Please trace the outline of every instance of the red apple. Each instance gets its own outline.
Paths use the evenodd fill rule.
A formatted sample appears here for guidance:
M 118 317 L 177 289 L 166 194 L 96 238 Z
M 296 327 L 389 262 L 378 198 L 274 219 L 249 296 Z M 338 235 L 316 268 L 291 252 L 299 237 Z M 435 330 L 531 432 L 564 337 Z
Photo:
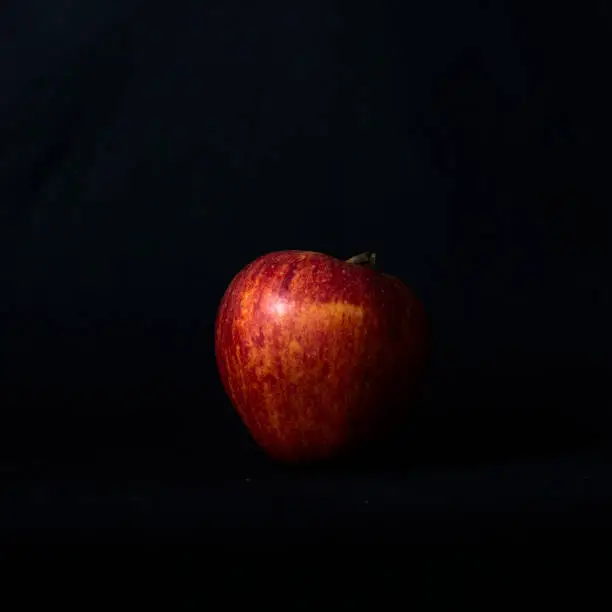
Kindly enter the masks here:
M 240 271 L 230 284 L 220 304 L 215 327 L 215 352 L 221 379 L 229 398 L 256 442 L 273 458 L 291 463 L 334 458 L 390 430 L 409 410 L 422 376 L 428 353 L 428 326 L 423 304 L 402 281 L 373 269 L 374 255 L 366 254 L 345 261 L 320 253 L 294 250 L 269 253 L 255 260 Z

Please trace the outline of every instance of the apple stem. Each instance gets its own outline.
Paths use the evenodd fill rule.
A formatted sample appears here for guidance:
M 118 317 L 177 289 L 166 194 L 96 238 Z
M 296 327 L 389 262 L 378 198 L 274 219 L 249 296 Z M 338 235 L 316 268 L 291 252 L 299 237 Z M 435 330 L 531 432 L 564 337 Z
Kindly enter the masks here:
M 347 263 L 358 265 L 363 265 L 371 268 L 375 268 L 376 258 L 376 253 L 370 252 L 366 252 L 352 257 L 347 260 Z

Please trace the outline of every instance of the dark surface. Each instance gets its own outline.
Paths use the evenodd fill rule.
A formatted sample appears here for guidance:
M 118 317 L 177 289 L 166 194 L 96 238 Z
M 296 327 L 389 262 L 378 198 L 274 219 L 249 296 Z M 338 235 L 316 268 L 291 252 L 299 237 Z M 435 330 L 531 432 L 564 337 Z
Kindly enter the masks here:
M 392 3 L 178 1 L 168 4 L 128 1 L 23 0 L 4 2 L 0 11 L 0 363 L 2 526 L 64 526 L 86 529 L 114 525 L 149 528 L 331 526 L 404 528 L 415 533 L 444 524 L 457 532 L 485 525 L 604 525 L 612 499 L 609 370 L 609 111 L 612 101 L 607 82 L 612 13 L 603 2 L 551 12 L 522 3 L 443 2 L 409 3 L 401 10 Z M 375 249 L 380 267 L 410 283 L 426 303 L 433 321 L 435 358 L 429 391 L 410 428 L 382 452 L 351 465 L 297 471 L 274 466 L 256 451 L 223 394 L 214 363 L 212 333 L 217 304 L 234 273 L 261 253 L 288 248 L 319 250 L 342 258 Z

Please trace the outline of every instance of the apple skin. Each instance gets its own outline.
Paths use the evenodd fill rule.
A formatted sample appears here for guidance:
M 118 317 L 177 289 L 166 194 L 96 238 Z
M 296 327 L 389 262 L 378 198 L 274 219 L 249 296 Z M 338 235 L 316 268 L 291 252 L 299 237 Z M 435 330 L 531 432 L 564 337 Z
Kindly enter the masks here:
M 330 459 L 343 455 L 388 432 L 410 412 L 410 406 L 420 387 L 429 352 L 429 336 L 427 318 L 423 305 L 411 289 L 398 279 L 369 267 L 347 262 L 321 253 L 294 250 L 274 252 L 260 257 L 241 270 L 231 282 L 221 301 L 215 325 L 215 354 L 222 384 L 232 403 L 255 441 L 269 456 L 284 462 L 299 463 Z

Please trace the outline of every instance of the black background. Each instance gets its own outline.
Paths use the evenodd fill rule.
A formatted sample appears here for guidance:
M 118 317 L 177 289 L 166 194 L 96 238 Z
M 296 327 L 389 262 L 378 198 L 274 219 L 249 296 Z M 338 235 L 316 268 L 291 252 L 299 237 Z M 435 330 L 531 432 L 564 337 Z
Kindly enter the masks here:
M 612 491 L 610 480 L 609 310 L 610 92 L 608 85 L 612 12 L 605 2 L 548 10 L 534 3 L 432 2 L 238 1 L 24 0 L 3 3 L 0 11 L 0 339 L 1 476 L 7 496 L 0 510 L 3 526 L 279 527 L 403 527 L 419 531 L 426 525 L 591 524 L 606 523 Z M 238 269 L 265 252 L 286 248 L 317 250 L 343 258 L 375 249 L 381 267 L 412 285 L 426 303 L 433 323 L 435 356 L 429 392 L 410 429 L 383 454 L 359 465 L 294 471 L 270 464 L 254 447 L 222 391 L 213 357 L 213 323 L 220 298 Z

